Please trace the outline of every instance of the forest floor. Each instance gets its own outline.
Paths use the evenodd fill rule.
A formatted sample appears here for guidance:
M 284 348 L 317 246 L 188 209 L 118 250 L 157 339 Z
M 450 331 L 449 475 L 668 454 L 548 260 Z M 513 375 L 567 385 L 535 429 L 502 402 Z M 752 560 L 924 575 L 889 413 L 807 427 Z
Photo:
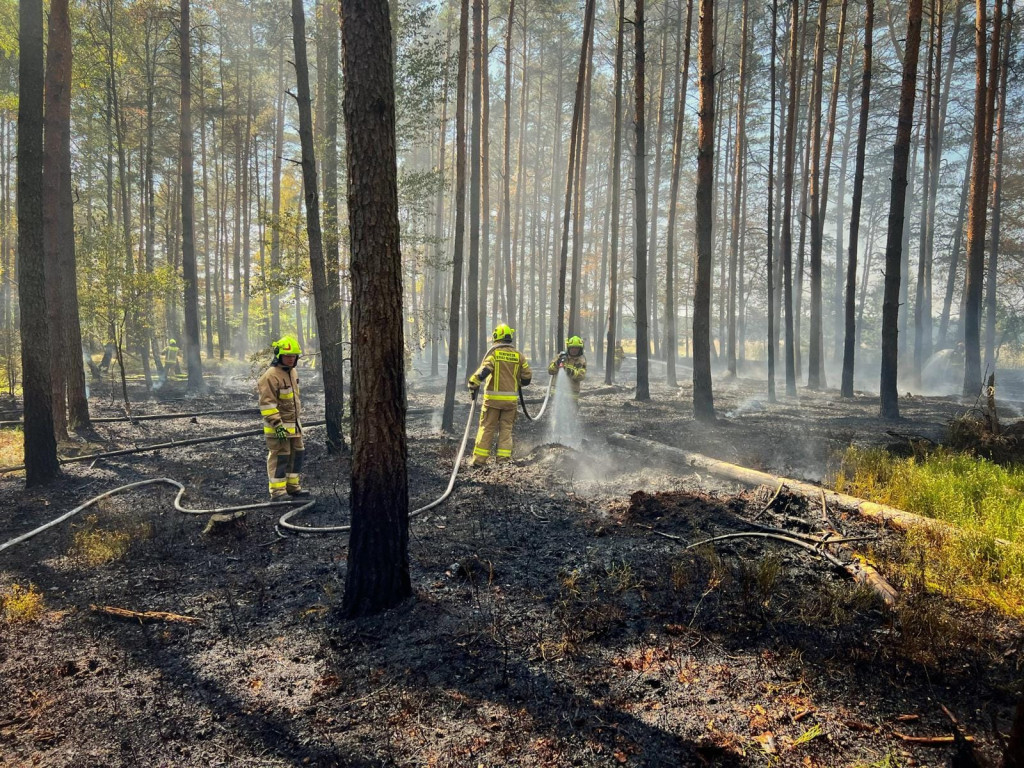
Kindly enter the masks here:
M 1020 622 L 938 595 L 920 583 L 896 582 L 902 599 L 894 612 L 808 552 L 765 540 L 739 539 L 691 550 L 653 530 L 691 542 L 743 528 L 740 519 L 760 513 L 771 491 L 745 489 L 605 442 L 611 432 L 630 433 L 780 475 L 820 481 L 846 445 L 889 443 L 876 398 L 807 392 L 768 405 L 760 380 L 716 381 L 717 428 L 692 420 L 688 372 L 681 388 L 653 385 L 651 402 L 635 403 L 628 388 L 581 399 L 582 440 L 575 449 L 553 443 L 546 422 L 517 422 L 514 465 L 462 472 L 451 499 L 411 523 L 410 556 L 415 598 L 377 618 L 346 622 L 336 618 L 345 579 L 346 536 L 277 537 L 272 510 L 251 512 L 242 528 L 227 537 L 203 536 L 204 520 L 175 512 L 170 487 L 147 488 L 103 501 L 96 509 L 0 554 L 0 593 L 31 583 L 42 594 L 42 614 L 24 624 L 0 618 L 0 764 L 7 766 L 781 766 L 941 766 L 963 745 L 916 743 L 913 738 L 953 735 L 947 707 L 985 759 L 998 756 L 1020 682 Z M 66 466 L 58 484 L 27 493 L 19 476 L 0 477 L 0 543 L 118 484 L 169 476 L 187 485 L 186 506 L 207 507 L 261 501 L 266 487 L 262 439 L 246 438 Z M 437 498 L 447 482 L 459 439 L 440 432 L 437 415 L 409 416 L 411 506 Z M 252 414 L 96 425 L 96 446 L 113 448 L 259 427 Z M 318 507 L 299 521 L 322 525 L 344 523 L 349 464 L 325 453 L 321 430 L 309 430 L 305 484 L 318 496 Z M 905 398 L 897 431 L 942 440 L 947 422 L 965 408 L 951 398 Z M 254 399 L 245 386 L 186 401 L 177 381 L 136 409 L 147 413 L 251 407 Z M 877 535 L 874 555 L 900 557 L 903 534 L 847 518 L 846 535 Z M 95 612 L 90 605 L 182 614 L 195 623 L 126 621 Z M 410 381 L 410 408 L 438 405 L 442 384 L 421 378 Z M 323 402 L 311 388 L 304 401 L 308 420 L 319 415 Z M 97 394 L 93 415 L 115 415 L 118 408 Z M 760 520 L 784 525 L 782 514 L 770 510 Z M 464 401 L 455 414 L 460 434 L 468 410 Z M 815 515 L 794 501 L 783 513 Z

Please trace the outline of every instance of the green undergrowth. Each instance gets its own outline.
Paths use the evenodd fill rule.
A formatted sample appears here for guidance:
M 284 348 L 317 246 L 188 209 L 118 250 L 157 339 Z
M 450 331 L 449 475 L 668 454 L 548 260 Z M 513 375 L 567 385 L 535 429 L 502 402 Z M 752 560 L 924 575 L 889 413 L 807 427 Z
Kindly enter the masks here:
M 891 565 L 920 572 L 923 560 L 926 586 L 958 598 L 980 601 L 1012 615 L 1024 618 L 1024 467 L 1006 466 L 943 448 L 910 458 L 894 457 L 883 449 L 848 448 L 832 483 L 838 491 L 946 522 L 952 526 L 947 534 L 934 530 L 912 531 L 905 540 L 903 556 Z

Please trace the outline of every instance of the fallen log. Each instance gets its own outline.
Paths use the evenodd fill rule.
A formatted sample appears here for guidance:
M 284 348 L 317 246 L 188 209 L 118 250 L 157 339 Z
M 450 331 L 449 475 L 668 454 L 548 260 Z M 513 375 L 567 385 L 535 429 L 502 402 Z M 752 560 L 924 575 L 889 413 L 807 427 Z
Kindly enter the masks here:
M 955 527 L 946 523 L 902 510 L 822 488 L 815 484 L 777 476 L 715 459 L 658 442 L 626 434 L 614 433 L 607 438 L 611 444 L 623 447 L 658 452 L 681 462 L 688 468 L 704 470 L 714 475 L 752 486 L 768 485 L 773 488 L 782 482 L 791 490 L 810 499 L 819 498 L 823 493 L 829 504 L 874 520 L 884 522 L 897 529 L 906 531 L 915 528 L 928 528 L 945 533 L 956 531 Z M 1006 540 L 996 540 L 1004 544 Z
M 109 606 L 98 606 L 90 603 L 90 609 L 95 612 L 119 618 L 143 621 L 160 621 L 180 623 L 201 624 L 202 622 L 199 618 L 186 616 L 162 611 L 137 611 Z

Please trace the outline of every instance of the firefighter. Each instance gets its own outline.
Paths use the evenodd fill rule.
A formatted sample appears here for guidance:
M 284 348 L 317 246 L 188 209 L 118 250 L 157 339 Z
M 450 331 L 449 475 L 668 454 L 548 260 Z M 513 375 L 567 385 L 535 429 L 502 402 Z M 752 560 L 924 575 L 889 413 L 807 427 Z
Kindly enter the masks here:
M 577 405 L 582 381 L 586 375 L 586 360 L 584 356 L 584 343 L 581 337 L 575 335 L 569 337 L 566 341 L 566 349 L 557 356 L 548 366 L 549 375 L 555 376 L 560 369 L 564 369 L 568 377 L 573 398 Z
M 475 442 L 474 454 L 469 466 L 484 466 L 490 454 L 490 449 L 496 433 L 498 438 L 496 457 L 497 462 L 510 462 L 513 445 L 512 432 L 517 414 L 519 388 L 531 384 L 532 372 L 525 356 L 514 348 L 512 341 L 515 331 L 505 324 L 499 324 L 492 333 L 493 343 L 476 372 L 469 379 L 469 389 L 474 400 L 482 386 L 484 400 Z
M 178 360 L 179 354 L 179 349 L 175 339 L 169 338 L 166 346 L 162 352 L 164 360 L 164 366 L 163 375 L 165 379 L 170 373 L 172 366 L 176 375 L 180 375 L 181 372 Z
M 613 354 L 614 370 L 617 374 L 620 370 L 625 354 L 620 341 L 616 343 Z
M 289 335 L 273 343 L 274 358 L 270 366 L 258 380 L 259 408 L 264 420 L 264 432 L 268 450 L 267 467 L 270 496 L 273 500 L 289 497 L 309 497 L 309 492 L 301 488 L 300 476 L 304 455 L 304 447 L 300 417 L 300 404 L 298 378 L 296 367 L 301 351 L 297 340 Z

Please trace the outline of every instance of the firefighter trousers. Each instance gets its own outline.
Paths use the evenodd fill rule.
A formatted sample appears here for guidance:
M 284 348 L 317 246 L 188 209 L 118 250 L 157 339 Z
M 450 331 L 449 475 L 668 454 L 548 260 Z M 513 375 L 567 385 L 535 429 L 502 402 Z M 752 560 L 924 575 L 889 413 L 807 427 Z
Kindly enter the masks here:
M 496 434 L 498 441 L 496 455 L 498 461 L 511 461 L 513 442 L 512 431 L 518 412 L 516 406 L 499 408 L 485 403 L 481 411 L 479 425 L 474 448 L 474 457 L 471 463 L 476 467 L 485 464 L 490 454 L 490 449 Z
M 275 436 L 266 436 L 266 442 L 268 449 L 267 468 L 270 496 L 274 498 L 286 496 L 288 492 L 294 492 L 300 489 L 300 474 L 304 457 L 304 446 L 302 434 L 281 440 Z

